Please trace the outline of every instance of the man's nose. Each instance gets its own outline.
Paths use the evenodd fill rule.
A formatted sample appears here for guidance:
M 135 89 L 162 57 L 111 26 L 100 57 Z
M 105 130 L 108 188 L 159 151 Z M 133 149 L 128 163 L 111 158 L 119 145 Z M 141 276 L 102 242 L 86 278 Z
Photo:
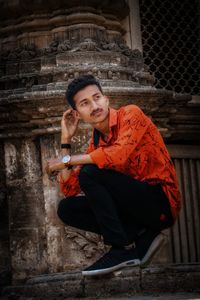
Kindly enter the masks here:
M 97 103 L 93 100 L 91 103 L 92 105 L 91 104 L 92 110 L 96 110 L 98 107 Z

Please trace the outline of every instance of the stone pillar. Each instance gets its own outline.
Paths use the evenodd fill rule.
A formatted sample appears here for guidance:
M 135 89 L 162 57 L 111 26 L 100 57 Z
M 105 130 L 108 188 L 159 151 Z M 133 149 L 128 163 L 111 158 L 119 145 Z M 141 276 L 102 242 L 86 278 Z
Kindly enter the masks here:
M 40 162 L 40 155 L 37 141 L 30 139 L 25 139 L 21 140 L 5 141 L 5 146 L 6 184 L 8 193 L 9 211 L 10 247 L 10 253 L 12 257 L 12 261 L 13 281 L 21 280 L 28 276 L 40 273 L 47 272 L 46 249 L 46 235 L 45 220 L 41 171 Z
M 11 273 L 11 262 L 9 234 L 9 222 L 8 215 L 9 211 L 7 195 L 6 186 L 5 162 L 3 158 L 4 158 L 4 150 L 3 143 L 0 143 L 0 158 L 1 156 L 0 163 L 0 294 L 2 286 L 10 283 Z
M 62 228 L 59 223 L 57 216 L 56 218 L 57 205 L 59 198 L 58 187 L 57 182 L 51 182 L 48 177 L 44 170 L 47 160 L 52 157 L 58 157 L 59 153 L 56 150 L 55 135 L 51 135 L 49 136 L 40 138 L 41 156 L 41 162 L 43 173 L 42 177 L 43 185 L 44 207 L 45 225 L 46 229 L 47 253 L 47 259 L 49 267 L 49 271 L 57 272 L 62 270 L 62 266 L 64 262 L 62 259 L 63 258 L 62 253 Z
M 132 49 L 136 49 L 142 52 L 142 39 L 141 32 L 140 15 L 139 0 L 126 0 L 126 1 L 129 6 L 130 11 L 129 14 L 124 20 L 122 24 L 123 24 L 126 31 L 126 33 L 124 37 L 126 41 L 128 46 Z

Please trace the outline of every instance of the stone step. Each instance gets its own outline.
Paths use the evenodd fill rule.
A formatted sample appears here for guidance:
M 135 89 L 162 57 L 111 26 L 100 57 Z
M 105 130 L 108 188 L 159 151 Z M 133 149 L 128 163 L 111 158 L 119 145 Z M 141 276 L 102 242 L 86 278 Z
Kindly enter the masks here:
M 62 299 L 72 299 L 86 297 L 90 299 L 94 299 L 106 297 L 122 296 L 124 297 L 150 294 L 160 294 L 184 292 L 200 292 L 200 264 L 190 264 L 184 265 L 182 264 L 164 265 L 156 265 L 143 269 L 138 267 L 132 268 L 127 268 L 105 276 L 86 278 L 83 277 L 80 272 L 72 272 L 48 274 L 41 275 L 30 279 L 23 285 L 5 287 L 3 291 L 3 296 L 9 299 L 43 299 L 53 300 Z

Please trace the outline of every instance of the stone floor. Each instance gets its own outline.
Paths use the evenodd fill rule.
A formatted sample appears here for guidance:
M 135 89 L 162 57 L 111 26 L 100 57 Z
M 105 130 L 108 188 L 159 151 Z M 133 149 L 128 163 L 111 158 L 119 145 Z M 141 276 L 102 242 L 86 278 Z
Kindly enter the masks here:
M 200 300 L 200 292 L 199 294 L 189 293 L 180 293 L 178 294 L 174 294 L 156 295 L 158 296 L 152 295 L 147 295 L 149 296 L 142 295 L 127 297 L 119 298 L 121 297 L 109 298 L 102 298 L 98 300 Z
M 200 299 L 200 264 L 195 264 L 185 265 L 180 265 L 154 266 L 144 269 L 138 268 L 127 268 L 122 270 L 105 276 L 92 278 L 84 278 L 80 272 L 71 272 L 51 274 L 46 274 L 31 278 L 25 284 L 6 287 L 3 291 L 2 300 L 63 300 L 67 299 L 102 300 L 126 300 L 130 299 L 137 300 L 137 299 L 152 300 L 156 299 L 161 300 L 165 300 Z
M 127 297 L 120 297 L 104 298 L 100 298 L 97 300 L 200 300 L 200 293 L 175 293 L 177 294 L 173 294 L 155 295 L 138 295 Z M 68 298 L 68 300 L 95 300 L 98 298 L 88 297 L 90 298 L 85 297 L 87 298 Z M 1 298 L 0 296 L 0 300 L 12 300 L 17 299 L 13 297 L 15 296 L 7 297 L 9 296 L 2 296 Z M 28 298 L 20 297 L 20 299 L 18 300 L 33 300 L 35 299 L 30 297 Z M 46 300 L 46 298 L 43 299 Z M 58 298 L 57 298 L 58 300 L 60 299 Z

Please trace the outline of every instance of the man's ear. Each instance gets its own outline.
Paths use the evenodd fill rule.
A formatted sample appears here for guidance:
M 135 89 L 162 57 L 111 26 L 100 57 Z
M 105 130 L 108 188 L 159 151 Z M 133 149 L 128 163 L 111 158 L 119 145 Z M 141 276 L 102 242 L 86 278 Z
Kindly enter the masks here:
M 79 119 L 81 119 L 81 117 L 78 111 L 76 110 L 74 110 L 75 114 L 75 116 Z

